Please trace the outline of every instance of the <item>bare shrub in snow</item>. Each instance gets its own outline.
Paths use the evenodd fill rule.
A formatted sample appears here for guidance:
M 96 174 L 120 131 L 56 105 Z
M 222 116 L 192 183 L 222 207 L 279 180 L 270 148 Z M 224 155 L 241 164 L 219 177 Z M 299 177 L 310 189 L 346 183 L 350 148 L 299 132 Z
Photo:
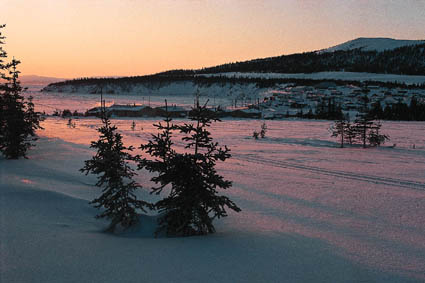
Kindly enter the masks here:
M 259 132 L 255 131 L 254 131 L 252 136 L 256 139 L 260 138 L 258 137 L 265 138 L 267 130 L 267 126 L 265 122 L 262 123 L 262 124 Z
M 262 126 L 261 124 L 260 136 L 261 138 L 265 138 L 267 130 L 267 126 L 265 122 L 263 122 Z

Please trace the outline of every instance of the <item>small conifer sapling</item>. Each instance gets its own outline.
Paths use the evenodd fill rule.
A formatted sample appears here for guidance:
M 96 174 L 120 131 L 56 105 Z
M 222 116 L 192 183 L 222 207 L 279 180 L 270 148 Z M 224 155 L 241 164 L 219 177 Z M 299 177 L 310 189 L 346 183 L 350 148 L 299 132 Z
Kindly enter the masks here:
M 97 130 L 100 134 L 99 140 L 91 142 L 91 147 L 97 150 L 96 154 L 92 159 L 85 161 L 85 166 L 80 171 L 86 174 L 92 173 L 98 176 L 97 186 L 102 188 L 102 195 L 90 202 L 97 208 L 102 208 L 105 210 L 96 218 L 106 218 L 112 220 L 107 230 L 109 232 L 114 232 L 119 224 L 124 230 L 138 222 L 138 211 L 146 212 L 145 208 L 151 208 L 150 204 L 142 200 L 138 200 L 135 194 L 136 190 L 141 189 L 141 186 L 132 179 L 136 174 L 129 164 L 129 162 L 135 161 L 139 158 L 130 154 L 133 149 L 132 145 L 126 148 L 123 144 L 121 134 L 117 133 L 117 127 L 112 125 L 109 119 L 103 110 L 101 117 L 103 125 Z
M 368 141 L 371 146 L 379 146 L 389 140 L 389 139 L 388 135 L 384 134 L 381 134 L 380 131 L 381 126 L 382 126 L 380 122 L 375 122 L 371 127 L 368 137 Z
M 263 122 L 261 126 L 260 134 L 259 132 L 261 138 L 265 138 L 267 130 L 267 126 L 265 122 Z
M 346 120 L 342 120 L 342 119 L 334 122 L 334 124 L 331 129 L 332 133 L 332 137 L 339 137 L 340 141 L 340 147 L 342 148 L 344 147 L 345 139 L 347 135 L 347 130 L 348 124 Z

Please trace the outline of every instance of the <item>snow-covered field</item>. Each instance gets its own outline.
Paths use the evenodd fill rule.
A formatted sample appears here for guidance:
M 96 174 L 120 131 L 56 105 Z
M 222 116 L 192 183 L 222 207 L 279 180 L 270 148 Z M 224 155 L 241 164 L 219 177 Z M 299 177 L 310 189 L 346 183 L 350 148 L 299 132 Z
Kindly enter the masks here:
M 391 136 L 391 142 L 384 147 L 365 149 L 356 147 L 341 149 L 328 133 L 329 121 L 267 121 L 269 130 L 265 139 L 255 140 L 251 138 L 252 130 L 259 130 L 262 120 L 226 120 L 213 126 L 213 136 L 232 150 L 233 157 L 219 166 L 219 171 L 233 181 L 233 187 L 225 193 L 243 209 L 240 213 L 230 212 L 229 217 L 215 221 L 217 233 L 203 237 L 175 238 L 153 238 L 154 213 L 143 218 L 140 226 L 122 235 L 110 235 L 101 232 L 108 223 L 93 218 L 97 211 L 87 203 L 100 192 L 94 187 L 95 177 L 82 175 L 78 170 L 93 153 L 88 146 L 90 141 L 96 139 L 99 120 L 86 118 L 76 120 L 76 129 L 66 127 L 67 119 L 49 118 L 42 123 L 46 130 L 40 132 L 41 138 L 26 160 L 11 161 L 0 159 L 0 282 L 424 282 L 425 275 L 425 122 L 385 122 L 382 130 Z M 131 119 L 113 119 L 124 136 L 125 143 L 136 145 L 145 142 L 154 131 L 152 124 L 155 120 L 135 120 L 137 131 L 131 131 Z M 137 180 L 149 187 L 147 173 L 141 171 Z M 157 198 L 141 191 L 140 196 L 152 201 Z
M 40 88 L 36 86 L 31 86 L 25 96 L 31 95 L 34 99 L 36 110 L 50 114 L 51 114 L 56 110 L 61 110 L 68 109 L 72 111 L 77 111 L 82 113 L 91 108 L 100 106 L 100 95 L 96 94 L 47 92 L 39 92 Z M 141 104 L 153 107 L 163 106 L 166 98 L 168 102 L 168 105 L 193 106 L 194 98 L 196 87 L 185 93 L 171 95 L 168 93 L 158 93 L 142 94 L 139 92 L 135 92 L 123 94 L 103 94 L 103 98 L 107 106 L 110 106 L 114 104 L 126 105 Z M 208 105 L 213 106 L 221 105 L 228 106 L 232 104 L 232 98 L 223 97 L 211 95 L 207 96 L 203 93 L 200 97 L 200 103 L 205 103 L 208 99 L 209 101 Z
M 201 99 L 207 96 L 210 100 L 210 105 L 216 105 L 227 106 L 232 104 L 232 100 L 236 99 L 240 100 L 246 98 L 257 99 L 259 94 L 268 89 L 257 87 L 256 82 L 248 83 L 215 83 L 199 85 L 189 80 L 187 81 L 178 81 L 166 83 L 151 82 L 141 83 L 129 84 L 124 87 L 116 84 L 108 84 L 103 87 L 105 97 L 109 97 L 119 99 L 130 96 L 137 98 L 136 102 L 146 104 L 158 101 L 163 105 L 164 99 L 167 98 L 170 103 L 174 103 L 181 104 L 182 101 L 187 101 L 187 97 L 190 97 L 190 102 L 193 106 L 194 95 L 199 91 L 201 95 Z M 99 98 L 99 94 L 89 94 L 100 89 L 96 84 L 76 85 L 50 85 L 44 88 L 47 95 L 55 95 L 60 94 L 64 96 L 81 96 L 86 97 L 90 96 Z

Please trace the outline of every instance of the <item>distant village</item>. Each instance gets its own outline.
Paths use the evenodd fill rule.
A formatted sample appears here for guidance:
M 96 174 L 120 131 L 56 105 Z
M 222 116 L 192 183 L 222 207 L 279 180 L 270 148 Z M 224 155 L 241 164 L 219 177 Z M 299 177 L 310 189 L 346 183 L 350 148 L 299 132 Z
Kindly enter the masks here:
M 235 118 L 274 119 L 278 119 L 294 117 L 309 118 L 318 118 L 317 114 L 322 104 L 331 102 L 338 107 L 342 113 L 349 118 L 353 118 L 364 105 L 364 99 L 367 98 L 368 107 L 379 104 L 382 109 L 399 104 L 410 105 L 413 97 L 419 104 L 425 105 L 425 89 L 413 89 L 395 88 L 371 85 L 360 86 L 347 84 L 348 85 L 337 85 L 332 82 L 322 82 L 314 86 L 303 86 L 287 84 L 279 85 L 260 94 L 256 100 L 251 97 L 232 100 L 231 105 L 212 105 L 209 109 L 221 118 L 231 117 Z M 157 107 L 151 107 L 147 105 L 131 104 L 133 105 L 119 105 L 115 104 L 105 108 L 110 115 L 121 117 L 163 117 L 167 115 L 176 118 L 184 118 L 189 115 L 191 108 L 187 106 L 171 105 L 166 108 L 165 106 Z M 98 116 L 101 110 L 100 106 L 87 110 L 84 116 Z
M 353 85 L 345 85 L 339 86 L 331 82 L 323 82 L 315 86 L 283 86 L 269 92 L 264 96 L 262 101 L 257 108 L 263 113 L 262 117 L 268 119 L 274 119 L 304 115 L 309 113 L 317 113 L 317 109 L 320 103 L 332 100 L 334 104 L 339 106 L 343 113 L 351 117 L 355 116 L 364 104 L 364 98 L 367 97 L 369 109 L 374 104 L 379 103 L 383 110 L 386 106 L 392 106 L 401 103 L 409 105 L 413 97 L 419 104 L 425 104 L 425 89 L 413 89 L 393 88 L 371 85 L 367 85 L 362 87 Z

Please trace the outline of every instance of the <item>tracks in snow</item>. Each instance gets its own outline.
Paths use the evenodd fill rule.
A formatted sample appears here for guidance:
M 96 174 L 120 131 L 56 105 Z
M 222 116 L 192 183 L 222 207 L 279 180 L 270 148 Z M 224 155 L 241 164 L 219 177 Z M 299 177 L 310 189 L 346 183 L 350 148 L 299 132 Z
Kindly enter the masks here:
M 289 169 L 296 169 L 318 174 L 354 180 L 397 187 L 401 187 L 421 191 L 425 191 L 425 183 L 413 181 L 383 177 L 368 175 L 361 175 L 354 173 L 342 171 L 326 169 L 323 168 L 305 165 L 284 161 L 280 161 L 255 157 L 251 155 L 247 154 L 246 155 L 240 154 L 242 155 L 234 155 L 233 157 L 241 161 L 246 161 L 258 164 L 275 167 Z

